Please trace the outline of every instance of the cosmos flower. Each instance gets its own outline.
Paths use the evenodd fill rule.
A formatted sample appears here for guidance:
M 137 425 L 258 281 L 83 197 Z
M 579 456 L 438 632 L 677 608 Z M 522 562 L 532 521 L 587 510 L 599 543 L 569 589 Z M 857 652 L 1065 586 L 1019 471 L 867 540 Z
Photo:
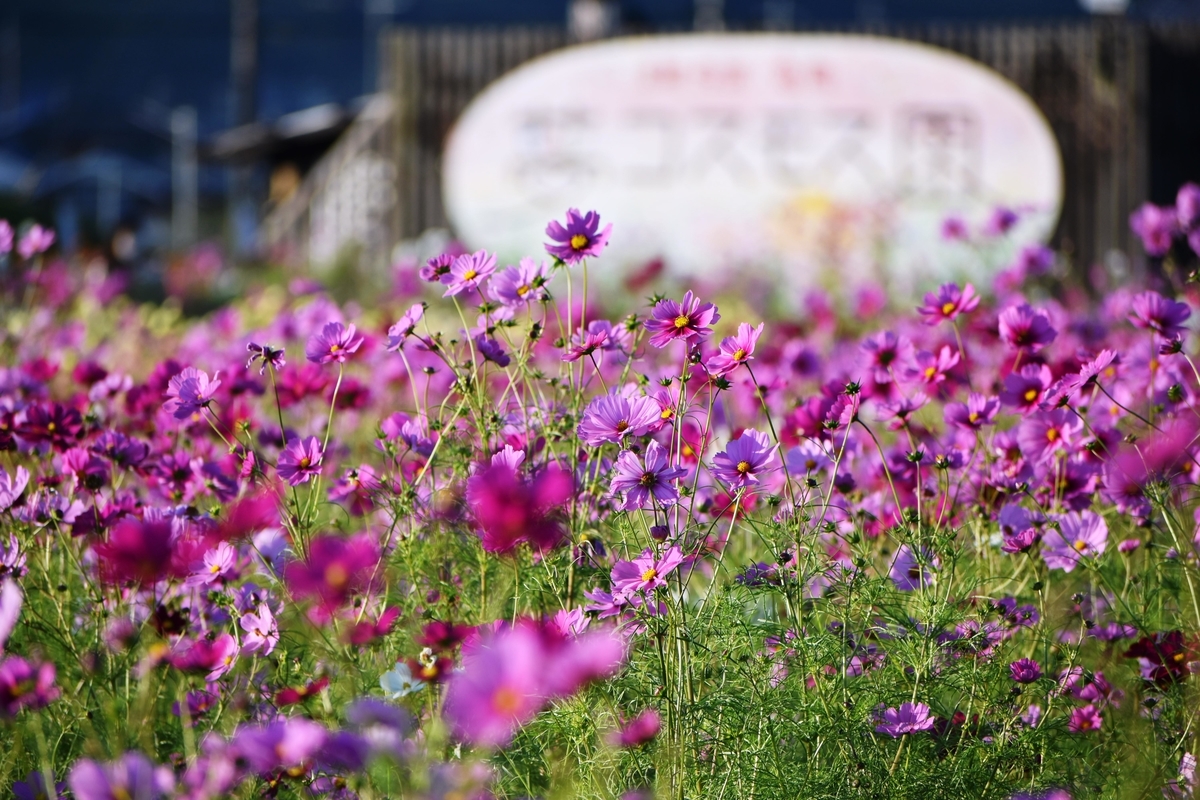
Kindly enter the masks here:
M 899 708 L 888 708 L 883 711 L 875 728 L 875 732 L 886 734 L 894 738 L 907 734 L 931 730 L 934 726 L 934 720 L 931 715 L 929 706 L 923 703 L 904 702 Z
M 764 475 L 779 468 L 777 448 L 766 434 L 753 430 L 744 430 L 740 437 L 729 442 L 724 451 L 713 457 L 713 475 L 728 484 L 733 489 L 741 489 L 758 483 Z
M 505 465 L 496 465 L 480 471 L 467 482 L 467 502 L 480 532 L 481 542 L 485 551 L 498 554 L 509 553 L 524 542 L 540 552 L 551 549 L 564 542 L 565 532 L 556 510 L 570 498 L 574 485 L 571 476 L 555 467 L 543 470 L 529 480 L 522 480 L 514 470 Z
M 277 463 L 277 471 L 280 477 L 293 487 L 303 484 L 320 474 L 324 454 L 320 440 L 313 435 L 302 440 L 298 439 L 291 440 L 281 453 Z
M 413 677 L 411 669 L 405 662 L 400 661 L 390 670 L 381 676 L 379 683 L 386 696 L 393 700 L 397 700 L 420 691 L 427 685 L 422 681 Z
M 318 364 L 343 363 L 363 346 L 364 338 L 357 334 L 355 325 L 346 326 L 339 322 L 328 322 L 318 333 L 310 337 L 306 346 L 306 356 L 309 361 Z
M 548 271 L 545 264 L 536 262 L 530 258 L 522 258 L 517 266 L 510 266 L 495 274 L 489 283 L 488 292 L 494 300 L 505 306 L 514 307 L 526 305 L 546 299 L 549 295 L 545 284 L 548 278 Z
M 647 709 L 633 719 L 623 723 L 620 728 L 609 737 L 609 743 L 616 747 L 631 748 L 638 747 L 654 739 L 658 734 L 661 728 L 661 719 L 658 713 L 652 709 Z
M 631 561 L 621 561 L 614 565 L 611 572 L 613 593 L 616 598 L 625 598 L 638 593 L 646 594 L 666 585 L 667 578 L 684 560 L 682 550 L 677 546 L 672 546 L 665 551 L 661 557 L 656 555 L 652 549 L 647 549 L 637 558 Z
M 1068 730 L 1073 733 L 1085 733 L 1099 730 L 1104 722 L 1101 712 L 1092 703 L 1083 707 L 1073 709 L 1068 722 Z
M 23 709 L 35 710 L 46 706 L 58 698 L 61 692 L 55 685 L 56 670 L 54 664 L 47 662 L 35 665 L 18 656 L 10 656 L 0 661 L 0 719 L 12 719 Z
M 545 245 L 547 253 L 569 265 L 573 265 L 589 257 L 599 257 L 607 245 L 612 229 L 611 224 L 600 230 L 600 215 L 593 210 L 582 215 L 575 207 L 567 210 L 567 221 L 565 226 L 553 219 L 546 228 L 546 235 L 553 241 Z
M 471 254 L 466 254 L 456 258 L 451 267 L 448 275 L 444 280 L 447 286 L 443 296 L 452 297 L 469 290 L 478 290 L 495 270 L 496 266 L 496 257 L 481 250 Z
M 1010 664 L 1010 675 L 1013 681 L 1022 684 L 1026 684 L 1036 682 L 1042 675 L 1042 671 L 1039 664 L 1034 660 L 1026 658 L 1022 658 Z
M 661 422 L 661 409 L 653 399 L 640 395 L 632 395 L 614 389 L 609 394 L 593 398 L 585 410 L 577 431 L 580 439 L 590 447 L 599 447 L 606 443 L 620 443 L 628 436 L 639 437 L 648 433 Z
M 379 577 L 377 567 L 380 557 L 379 548 L 366 533 L 347 539 L 333 535 L 319 536 L 310 543 L 307 559 L 290 562 L 284 570 L 284 580 L 295 599 L 313 601 L 315 617 L 318 621 L 327 620 L 355 596 L 368 591 Z
M 1107 544 L 1108 528 L 1104 518 L 1092 511 L 1086 510 L 1080 513 L 1070 513 L 1057 516 L 1058 528 L 1050 527 L 1044 533 L 1041 550 L 1043 559 L 1049 569 L 1061 569 L 1067 572 L 1074 570 L 1082 558 L 1098 556 L 1104 552 Z
M 1161 207 L 1150 203 L 1145 203 L 1130 215 L 1129 222 L 1131 228 L 1141 239 L 1147 254 L 1153 257 L 1163 257 L 1170 251 L 1174 237 L 1178 231 L 1178 219 L 1174 208 Z
M 742 365 L 753 359 L 753 355 L 757 341 L 764 328 L 763 322 L 754 327 L 747 323 L 740 323 L 736 335 L 723 339 L 719 346 L 719 351 L 707 360 L 706 367 L 710 374 L 717 376 L 724 376 L 732 372 Z
M 1147 291 L 1138 294 L 1133 298 L 1129 320 L 1137 328 L 1151 330 L 1165 339 L 1173 339 L 1183 334 L 1186 330 L 1184 323 L 1191 317 L 1191 308 L 1185 303 L 1171 300 L 1154 291 Z
M 175 786 L 173 774 L 168 766 L 156 766 L 145 756 L 138 752 L 127 752 L 115 761 L 104 764 L 88 759 L 82 759 L 75 764 L 68 776 L 67 782 L 76 800 L 113 800 L 117 798 L 129 798 L 133 800 L 157 800 L 173 793 Z
M 940 286 L 937 292 L 926 293 L 924 300 L 924 304 L 916 309 L 926 325 L 937 325 L 944 321 L 953 321 L 963 314 L 968 313 L 978 307 L 980 299 L 972 285 L 968 283 L 961 289 L 954 282 Z
M 177 419 L 182 420 L 189 418 L 210 406 L 221 383 L 217 378 L 218 372 L 211 380 L 206 373 L 193 367 L 188 367 L 171 379 L 166 394 L 168 399 L 162 407 Z
M 644 461 L 631 451 L 625 450 L 618 455 L 615 465 L 616 469 L 610 485 L 610 491 L 615 495 L 624 492 L 624 499 L 620 507 L 624 510 L 641 509 L 653 497 L 657 504 L 664 506 L 674 505 L 679 495 L 677 487 L 671 483 L 687 475 L 687 469 L 670 467 L 668 452 L 657 441 L 651 441 L 645 450 Z
M 402 349 L 405 341 L 414 331 L 424 314 L 425 303 L 415 303 L 402 315 L 401 319 L 389 328 L 385 347 L 387 351 L 394 352 Z
M 711 326 L 721 319 L 716 306 L 710 303 L 703 303 L 688 290 L 680 303 L 666 298 L 658 302 L 653 309 L 651 317 L 645 322 L 646 329 L 652 333 L 649 342 L 653 347 L 662 348 L 677 340 L 690 341 L 707 339 L 712 333 Z
M 247 370 L 251 369 L 256 361 L 260 363 L 259 375 L 264 375 L 268 367 L 278 373 L 286 364 L 284 348 L 274 348 L 269 344 L 258 344 L 254 342 L 247 343 L 247 349 L 250 355 L 246 365 Z
M 999 316 L 999 331 L 1001 340 L 1014 349 L 1030 353 L 1036 353 L 1055 339 L 1057 334 L 1044 311 L 1034 309 L 1026 304 L 1017 304 L 1004 309 Z
M 967 403 L 949 403 L 945 409 L 945 418 L 947 423 L 964 430 L 976 431 L 981 429 L 985 426 L 994 424 L 1000 405 L 999 399 L 994 397 L 987 397 L 975 392 L 970 392 Z

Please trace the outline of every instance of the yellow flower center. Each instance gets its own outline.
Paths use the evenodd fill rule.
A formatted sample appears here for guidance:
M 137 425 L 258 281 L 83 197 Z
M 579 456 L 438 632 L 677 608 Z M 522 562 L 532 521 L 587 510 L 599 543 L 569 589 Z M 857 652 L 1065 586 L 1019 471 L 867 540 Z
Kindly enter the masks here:
M 493 696 L 493 706 L 496 711 L 502 714 L 511 715 L 515 715 L 520 708 L 522 698 L 517 692 L 510 688 L 506 687 L 502 687 L 497 690 Z
M 1088 546 L 1087 542 L 1081 539 L 1074 540 L 1072 547 L 1078 552 L 1082 553 Z
M 47 430 L 50 432 L 54 432 L 56 429 L 56 423 L 50 421 L 47 425 Z
M 949 315 L 956 307 L 955 303 L 947 301 L 949 302 L 944 303 L 941 310 L 944 315 Z
M 658 577 L 657 569 L 650 567 L 642 573 L 641 578 L 642 582 L 648 582 L 652 581 Z
M 971 411 L 968 416 L 969 421 L 973 423 L 977 422 L 979 418 L 979 414 L 977 412 Z
M 733 360 L 740 361 L 744 359 L 747 355 L 745 349 L 738 349 L 733 355 Z
M 672 408 L 664 408 L 660 414 L 660 418 L 664 420 L 670 419 L 673 417 L 674 413 Z
M 616 426 L 616 432 L 622 433 L 626 431 L 630 426 L 627 420 L 620 420 Z
M 587 236 L 582 234 L 577 234 L 571 237 L 570 244 L 574 250 L 582 250 L 589 244 L 589 240 Z
M 348 582 L 349 577 L 345 569 L 342 565 L 336 563 L 327 567 L 324 575 L 326 583 L 333 588 L 340 588 Z
M 1023 396 L 1026 402 L 1033 402 L 1037 396 L 1039 392 L 1035 389 L 1031 388 L 1025 392 Z
M 472 280 L 477 277 L 478 274 L 476 270 L 470 269 L 463 274 L 462 279 L 465 280 Z
M 340 345 L 335 343 L 330 346 L 330 353 L 338 353 L 341 349 Z
M 305 456 L 299 460 L 298 465 L 301 469 L 308 469 L 311 465 L 311 461 L 309 457 Z
M 933 378 L 937 371 L 935 367 L 931 366 L 925 369 L 924 374 L 927 379 Z
M 682 329 L 688 326 L 690 322 L 689 316 L 681 314 L 674 319 L 674 326 L 678 329 Z
M 1059 436 L 1059 432 L 1054 428 L 1049 428 L 1046 433 L 1046 439 L 1052 443 L 1058 440 Z
M 751 464 L 747 461 L 743 460 L 738 463 L 736 467 L 738 473 L 743 475 L 748 473 L 751 468 Z
M 530 287 L 527 285 L 520 285 L 516 291 L 518 295 L 523 297 L 531 291 Z

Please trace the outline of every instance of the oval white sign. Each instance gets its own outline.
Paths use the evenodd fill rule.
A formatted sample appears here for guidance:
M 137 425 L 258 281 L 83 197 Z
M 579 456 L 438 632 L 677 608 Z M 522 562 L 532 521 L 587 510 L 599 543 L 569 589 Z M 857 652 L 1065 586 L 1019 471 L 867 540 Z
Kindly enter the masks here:
M 471 103 L 449 137 L 443 167 L 444 197 L 450 222 L 468 246 L 495 249 L 508 258 L 541 252 L 544 226 L 570 207 L 598 210 L 614 228 L 605 262 L 635 265 L 660 256 L 674 273 L 713 277 L 748 266 L 776 271 L 794 286 L 884 279 L 898 290 L 913 283 L 962 275 L 980 278 L 1000 265 L 941 238 L 942 222 L 949 214 L 980 222 L 998 205 L 1023 210 L 1021 242 L 1050 236 L 1062 203 L 1061 161 L 1052 131 L 1026 95 L 992 70 L 951 52 L 896 40 L 860 36 L 744 34 L 619 39 L 562 50 L 528 63 L 495 82 Z

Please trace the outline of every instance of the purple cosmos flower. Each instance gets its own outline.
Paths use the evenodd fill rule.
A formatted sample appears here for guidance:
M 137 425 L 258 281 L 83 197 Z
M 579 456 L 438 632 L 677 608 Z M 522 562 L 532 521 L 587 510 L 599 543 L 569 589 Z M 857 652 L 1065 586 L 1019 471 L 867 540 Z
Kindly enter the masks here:
M 662 300 L 655 305 L 650 319 L 645 322 L 646 329 L 652 333 L 649 341 L 654 347 L 662 348 L 676 340 L 706 339 L 711 333 L 711 326 L 720 319 L 716 306 L 710 303 L 703 303 L 688 290 L 681 303 L 668 299 Z
M 67 784 L 62 781 L 56 782 L 52 791 L 47 791 L 44 775 L 40 772 L 36 771 L 28 774 L 24 781 L 17 781 L 11 789 L 16 800 L 66 800 L 69 796 L 67 792 Z M 4 244 L 0 240 L 0 245 Z M 0 248 L 0 253 L 4 252 Z
M 628 748 L 638 747 L 654 739 L 661 729 L 661 719 L 658 713 L 652 709 L 647 709 L 632 720 L 625 723 L 609 737 L 609 742 L 612 746 Z
M 0 662 L 0 718 L 13 718 L 24 708 L 35 710 L 44 707 L 59 697 L 61 691 L 54 685 L 56 674 L 55 665 L 48 662 L 36 666 L 17 656 L 11 656 Z
M 429 259 L 419 271 L 419 276 L 424 280 L 431 283 L 446 283 L 452 266 L 456 258 L 454 254 L 444 253 Z
M 1027 684 L 1035 682 L 1042 676 L 1042 671 L 1039 664 L 1034 660 L 1026 658 L 1022 658 L 1010 664 L 1010 674 L 1013 681 L 1022 684 Z
M 948 423 L 965 430 L 972 431 L 979 430 L 984 426 L 993 424 L 1000 407 L 1000 402 L 998 398 L 985 396 L 975 392 L 971 392 L 966 403 L 948 403 L 945 410 L 945 418 Z
M 1171 300 L 1154 291 L 1146 291 L 1135 296 L 1132 301 L 1129 320 L 1137 328 L 1152 330 L 1165 339 L 1173 339 L 1186 331 L 1184 324 L 1191 315 L 1191 308 L 1185 303 Z
M 1187 183 L 1180 187 L 1177 194 L 1175 209 L 1180 228 L 1185 232 L 1189 232 L 1200 226 L 1200 186 L 1195 183 Z
M 967 224 L 964 219 L 958 216 L 949 216 L 942 221 L 941 232 L 942 238 L 948 241 L 966 241 L 969 237 L 969 232 Z
M 939 565 L 939 560 L 931 553 L 927 551 L 922 551 L 922 557 L 918 560 L 917 553 L 908 544 L 899 546 L 889 572 L 891 578 L 899 591 L 913 591 L 932 582 L 933 572 Z
M 1041 534 L 1036 528 L 1025 528 L 1020 530 L 1006 531 L 1002 534 L 1003 538 L 1001 548 L 1004 552 L 1012 554 L 1029 551 L 1041 538 Z
M 37 254 L 45 252 L 53 245 L 56 237 L 53 230 L 43 228 L 37 224 L 33 224 L 19 242 L 17 250 L 20 256 L 27 260 Z
M 1029 364 L 1021 368 L 1019 372 L 1008 375 L 1004 380 L 1004 388 L 999 397 L 1002 404 L 1015 408 L 1023 413 L 1027 414 L 1037 410 L 1045 391 L 1052 383 L 1052 373 L 1047 365 Z
M 22 466 L 18 466 L 11 477 L 4 469 L 0 467 L 0 512 L 9 509 L 21 498 L 28 484 L 30 477 L 28 470 Z
M 380 556 L 378 548 L 368 535 L 363 534 L 349 539 L 328 535 L 315 538 L 310 546 L 307 560 L 290 562 L 284 572 L 284 580 L 296 599 L 315 599 L 317 620 L 327 620 L 353 596 L 369 589 L 376 575 L 376 569 Z
M 999 314 L 999 331 L 1001 339 L 1012 348 L 1031 353 L 1037 352 L 1056 338 L 1057 334 L 1044 311 L 1032 308 L 1027 304 L 1018 304 L 1007 308 Z
M 993 210 L 992 214 L 983 226 L 984 233 L 991 236 L 997 236 L 1005 234 L 1013 228 L 1019 221 L 1019 215 L 1013 210 L 1006 207 L 998 206 Z
M 885 384 L 892 381 L 893 371 L 905 368 L 913 360 L 914 348 L 910 339 L 904 336 L 897 336 L 889 330 L 867 337 L 860 346 L 860 350 L 865 359 L 864 367 L 872 371 L 874 379 L 877 383 Z
M 1102 715 L 1095 705 L 1089 704 L 1081 708 L 1077 708 L 1072 711 L 1068 724 L 1068 730 L 1073 733 L 1083 733 L 1100 729 L 1103 723 Z
M 937 325 L 944 321 L 953 321 L 963 314 L 968 313 L 978 307 L 980 299 L 972 285 L 967 283 L 961 290 L 955 283 L 949 283 L 941 286 L 936 293 L 926 293 L 923 305 L 917 308 L 918 313 L 924 317 L 923 322 L 927 325 Z
M 168 399 L 162 407 L 177 419 L 184 420 L 206 408 L 213 402 L 217 388 L 222 384 L 215 375 L 211 380 L 206 373 L 193 367 L 189 367 L 170 379 L 166 395 Z
M 7 220 L 0 220 L 0 255 L 4 255 L 11 251 L 13 246 L 14 232 L 12 226 Z
M 1146 253 L 1153 257 L 1163 257 L 1170 251 L 1174 236 L 1178 231 L 1176 209 L 1158 206 L 1151 203 L 1145 203 L 1132 213 L 1129 219 L 1130 228 L 1141 238 Z
M 674 504 L 678 498 L 678 489 L 671 483 L 687 475 L 687 469 L 670 467 L 667 450 L 655 441 L 651 441 L 645 451 L 644 464 L 633 451 L 624 450 L 617 456 L 616 471 L 609 489 L 614 495 L 624 491 L 625 495 L 621 508 L 627 510 L 644 508 L 652 495 L 658 504 L 665 506 Z
M 137 752 L 128 752 L 116 761 L 103 765 L 90 759 L 82 759 L 75 764 L 68 776 L 67 782 L 76 800 L 113 800 L 117 798 L 133 798 L 137 800 L 152 800 L 171 794 L 175 787 L 173 776 L 169 767 L 155 765 L 145 756 Z
M 360 348 L 364 341 L 363 337 L 358 335 L 354 325 L 346 326 L 337 321 L 327 323 L 320 332 L 313 335 L 306 344 L 306 356 L 309 361 L 318 364 L 325 364 L 333 362 L 343 363 Z
M 739 489 L 758 483 L 762 475 L 778 468 L 777 446 L 772 444 L 768 436 L 756 430 L 750 429 L 744 431 L 740 437 L 729 442 L 724 451 L 713 457 L 713 473 L 715 477 L 729 484 L 732 489 Z
M 567 211 L 567 222 L 565 227 L 555 220 L 547 224 L 546 235 L 554 241 L 545 245 L 547 253 L 569 265 L 573 265 L 588 257 L 598 257 L 607 245 L 612 228 L 611 224 L 600 230 L 600 218 L 597 212 L 591 210 L 584 216 L 574 207 Z
M 594 326 L 594 322 L 588 326 L 588 331 L 581 330 L 573 336 L 571 347 L 562 355 L 562 360 L 566 362 L 574 362 L 585 356 L 590 356 L 598 350 L 603 350 L 609 343 L 611 327 Z
M 545 286 L 548 276 L 548 271 L 545 263 L 538 263 L 528 257 L 520 260 L 518 266 L 510 266 L 494 275 L 489 284 L 488 290 L 493 299 L 505 306 L 514 307 L 544 300 L 549 296 Z
M 468 290 L 477 290 L 496 269 L 496 257 L 481 250 L 471 254 L 466 254 L 458 257 L 451 266 L 449 275 L 443 280 L 448 285 L 442 297 L 452 297 Z
M 589 446 L 598 447 L 606 443 L 619 443 L 627 436 L 640 436 L 646 434 L 661 421 L 661 409 L 653 399 L 639 395 L 630 396 L 613 389 L 609 394 L 594 398 L 586 408 L 577 432 L 580 439 Z
M 883 711 L 879 723 L 875 728 L 876 732 L 886 734 L 894 738 L 907 734 L 930 730 L 934 727 L 934 721 L 931 715 L 929 706 L 923 703 L 904 702 L 899 708 L 888 708 Z
M 647 549 L 637 558 L 631 561 L 620 561 L 615 564 L 611 572 L 612 585 L 614 597 L 627 599 L 636 594 L 652 592 L 656 589 L 666 585 L 667 577 L 685 560 L 682 551 L 678 546 L 672 546 L 665 551 L 661 557 L 657 557 L 652 549 Z
M 244 726 L 237 730 L 230 744 L 235 753 L 248 764 L 251 770 L 260 775 L 266 775 L 281 769 L 299 767 L 312 760 L 326 744 L 329 734 L 323 726 L 304 718 L 280 718 L 264 726 Z
M 957 365 L 961 358 L 959 353 L 948 346 L 942 346 L 936 355 L 928 351 L 919 351 L 914 358 L 913 366 L 905 370 L 905 377 L 908 381 L 923 383 L 929 385 L 936 385 L 945 381 L 950 370 Z
M 251 369 L 256 360 L 261 362 L 259 375 L 263 375 L 268 367 L 277 372 L 286 365 L 284 348 L 275 348 L 268 344 L 261 345 L 253 342 L 247 343 L 247 349 L 250 355 L 246 366 L 247 370 Z
M 401 350 L 405 341 L 414 331 L 424 314 L 425 303 L 415 303 L 405 312 L 401 319 L 389 328 L 385 347 L 387 351 L 394 352 Z
M 1027 417 L 1021 424 L 1017 433 L 1017 439 L 1022 453 L 1029 462 L 1034 463 L 1050 460 L 1058 454 L 1065 452 L 1074 444 L 1075 437 L 1082 429 L 1082 422 L 1077 417 L 1062 408 L 1053 411 L 1041 412 Z
M 764 324 L 760 323 L 756 328 L 747 323 L 741 323 L 735 336 L 727 337 L 720 343 L 718 353 L 714 355 L 708 360 L 706 367 L 712 375 L 723 376 L 733 371 L 738 367 L 752 359 L 757 341 L 764 328 Z
M 1093 557 L 1102 554 L 1106 549 L 1108 530 L 1105 520 L 1093 511 L 1086 510 L 1080 513 L 1069 513 L 1056 517 L 1059 524 L 1057 529 L 1050 527 L 1045 533 L 1042 546 L 1042 556 L 1049 569 L 1061 569 L 1067 572 L 1073 571 L 1083 557 Z
M 501 344 L 496 339 L 482 335 L 474 337 L 474 343 L 476 348 L 485 360 L 496 364 L 502 368 L 507 367 L 511 362 L 511 358 L 504 350 Z
M 302 440 L 293 438 L 280 454 L 277 464 L 277 473 L 293 487 L 307 482 L 315 476 L 320 474 L 323 458 L 323 450 L 320 440 L 313 435 Z
M 279 633 L 277 623 L 273 614 L 268 606 L 264 603 L 260 603 L 255 610 L 243 614 L 239 621 L 239 625 L 244 632 L 241 641 L 242 653 L 257 653 L 264 656 L 268 655 L 273 651 L 279 640 Z

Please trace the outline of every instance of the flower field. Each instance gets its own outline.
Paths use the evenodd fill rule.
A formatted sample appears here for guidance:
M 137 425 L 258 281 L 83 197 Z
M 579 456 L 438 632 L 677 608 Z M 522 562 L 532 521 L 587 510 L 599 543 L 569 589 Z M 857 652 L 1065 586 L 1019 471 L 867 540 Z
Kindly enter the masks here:
M 1200 742 L 1200 447 L 1200 383 L 1193 330 L 1195 252 L 1200 254 L 1200 187 L 1184 186 L 1174 207 L 1143 206 L 1130 220 L 1151 261 L 1144 282 L 1093 271 L 1086 289 L 1063 281 L 1060 259 L 1044 247 L 1026 246 L 989 286 L 943 284 L 914 308 L 870 287 L 847 299 L 811 292 L 800 311 L 767 319 L 696 284 L 643 300 L 589 284 L 615 231 L 591 211 L 548 224 L 546 253 L 507 267 L 488 252 L 452 251 L 404 268 L 389 295 L 340 304 L 312 280 L 256 289 L 203 319 L 125 301 L 103 271 L 69 268 L 49 255 L 53 232 L 0 225 L 5 315 L 0 412 L 0 786 L 21 798 L 673 798 L 1194 798 Z M 981 253 L 1008 235 L 1019 215 L 1001 208 L 987 221 L 948 220 L 943 235 Z

